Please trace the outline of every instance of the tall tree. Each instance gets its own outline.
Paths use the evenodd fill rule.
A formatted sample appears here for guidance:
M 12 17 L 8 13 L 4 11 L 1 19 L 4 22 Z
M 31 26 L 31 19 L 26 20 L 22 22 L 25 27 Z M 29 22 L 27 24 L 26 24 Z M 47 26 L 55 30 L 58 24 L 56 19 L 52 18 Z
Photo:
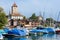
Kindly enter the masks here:
M 7 18 L 5 13 L 3 9 L 3 8 L 0 7 L 0 29 L 4 28 L 2 27 L 5 26 L 7 22 Z

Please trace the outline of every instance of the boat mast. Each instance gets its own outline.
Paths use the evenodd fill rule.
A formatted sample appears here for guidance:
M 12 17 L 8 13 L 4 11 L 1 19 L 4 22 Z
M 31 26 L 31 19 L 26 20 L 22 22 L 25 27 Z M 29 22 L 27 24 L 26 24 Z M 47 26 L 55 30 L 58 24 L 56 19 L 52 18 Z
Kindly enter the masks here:
M 51 14 L 50 15 L 50 20 L 49 24 L 50 24 L 49 26 L 51 27 Z
M 59 21 L 60 12 L 60 10 L 57 18 L 57 22 Z M 56 28 L 58 24 L 56 23 Z
M 45 19 L 44 21 L 45 12 L 43 12 L 43 25 L 45 25 Z
M 59 13 L 57 18 L 57 22 L 59 20 L 60 12 Z

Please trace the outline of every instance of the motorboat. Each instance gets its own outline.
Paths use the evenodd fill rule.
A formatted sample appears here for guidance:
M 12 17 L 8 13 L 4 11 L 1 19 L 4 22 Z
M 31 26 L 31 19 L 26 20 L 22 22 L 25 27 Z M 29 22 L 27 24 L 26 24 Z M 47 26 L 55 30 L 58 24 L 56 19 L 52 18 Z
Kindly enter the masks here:
M 31 30 L 30 33 L 35 33 L 33 34 L 39 33 L 48 34 L 55 33 L 55 29 L 51 27 L 36 27 L 36 28 Z
M 3 36 L 4 35 L 0 34 L 0 40 L 3 40 Z
M 0 34 L 4 35 L 2 34 L 8 34 L 2 29 L 0 29 Z
M 60 33 L 60 28 L 58 26 L 56 29 L 55 27 L 55 31 L 57 34 Z
M 46 33 L 48 34 L 55 33 L 55 29 L 52 27 L 48 27 L 44 29 L 46 30 L 44 31 L 48 31 Z
M 31 34 L 36 35 L 43 35 L 45 31 L 44 29 L 46 28 L 40 27 L 36 27 L 30 30 L 30 36 Z
M 9 31 L 8 30 L 8 34 L 11 34 L 19 36 L 26 36 L 26 30 L 24 29 L 22 30 L 15 28 L 13 29 Z

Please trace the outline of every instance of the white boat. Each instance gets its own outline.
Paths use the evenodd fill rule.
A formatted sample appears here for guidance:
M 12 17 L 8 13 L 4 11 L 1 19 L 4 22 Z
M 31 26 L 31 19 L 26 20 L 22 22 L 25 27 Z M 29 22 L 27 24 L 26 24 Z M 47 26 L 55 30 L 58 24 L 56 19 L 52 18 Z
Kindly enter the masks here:
M 3 36 L 4 35 L 0 34 L 0 40 L 3 40 Z
M 55 32 L 57 33 L 60 33 L 60 28 L 55 28 Z

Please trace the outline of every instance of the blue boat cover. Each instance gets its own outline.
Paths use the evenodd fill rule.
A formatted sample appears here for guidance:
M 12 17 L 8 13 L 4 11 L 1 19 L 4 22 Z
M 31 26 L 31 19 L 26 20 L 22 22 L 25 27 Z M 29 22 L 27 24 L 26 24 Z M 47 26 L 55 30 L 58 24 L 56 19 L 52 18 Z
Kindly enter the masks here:
M 6 32 L 2 29 L 0 29 L 0 34 L 6 34 Z
M 23 30 L 19 30 L 21 29 L 14 28 L 14 29 L 8 32 L 8 34 L 13 34 L 21 36 L 25 36 L 26 34 L 27 33 Z
M 51 28 L 47 28 L 45 29 L 49 32 L 53 32 L 55 31 Z
M 29 31 L 34 33 L 43 32 L 43 30 L 38 29 L 40 30 L 36 29 L 32 29 L 34 30 Z
M 7 34 L 9 30 L 8 28 L 4 28 L 4 30 Z

